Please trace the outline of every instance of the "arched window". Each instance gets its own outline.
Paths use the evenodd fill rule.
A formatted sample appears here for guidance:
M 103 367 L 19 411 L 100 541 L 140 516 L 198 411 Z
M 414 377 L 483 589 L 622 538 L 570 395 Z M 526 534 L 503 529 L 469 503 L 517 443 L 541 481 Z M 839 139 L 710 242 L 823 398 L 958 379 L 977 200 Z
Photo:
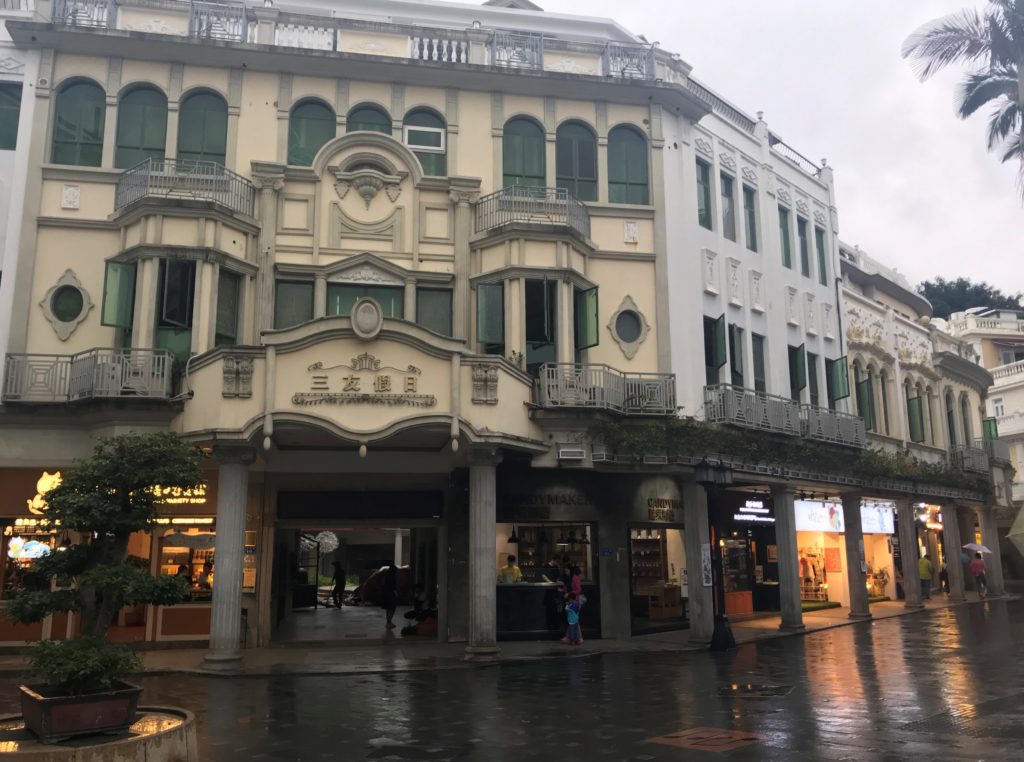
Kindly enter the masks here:
M 417 109 L 408 113 L 405 118 L 403 131 L 404 143 L 416 153 L 426 175 L 443 176 L 447 174 L 446 159 L 446 126 L 444 120 L 433 111 L 426 109 Z
M 351 109 L 347 115 L 346 126 L 346 132 L 361 131 L 367 131 L 391 134 L 392 130 L 391 120 L 387 113 L 375 106 L 369 105 L 360 105 Z
M 227 128 L 227 103 L 220 95 L 206 91 L 201 91 L 188 96 L 181 104 L 179 115 L 178 146 L 177 155 L 179 160 L 210 161 L 224 165 L 226 156 Z
M 879 373 L 879 381 L 881 404 L 881 432 L 887 435 L 890 435 L 889 420 L 889 411 L 888 390 L 889 382 L 888 375 L 884 369 Z
M 506 123 L 503 132 L 503 187 L 518 186 L 546 187 L 545 141 L 544 134 L 540 126 L 529 118 L 515 118 Z
M 106 104 L 104 90 L 92 82 L 77 81 L 64 87 L 57 93 L 51 159 L 52 163 L 83 166 L 101 167 Z
M 645 138 L 634 128 L 627 126 L 619 126 L 610 131 L 608 141 L 608 177 L 609 201 L 614 203 L 641 204 L 649 204 L 649 183 L 647 145 Z
M 567 122 L 559 127 L 556 134 L 556 183 L 559 188 L 565 188 L 578 199 L 586 201 L 597 201 L 597 162 L 596 139 L 593 132 L 583 124 L 576 122 Z
M 306 100 L 299 103 L 292 109 L 289 120 L 287 164 L 299 166 L 310 166 L 318 150 L 336 135 L 336 121 L 334 112 L 322 102 L 314 100 Z
M 945 402 L 947 422 L 947 426 L 949 438 L 949 449 L 954 450 L 957 444 L 957 440 L 954 399 L 951 392 L 947 392 L 945 396 Z
M 162 160 L 165 156 L 167 112 L 167 97 L 155 87 L 141 86 L 132 89 L 121 97 L 118 107 L 118 115 L 115 160 L 115 167 L 120 168 L 129 168 L 150 158 Z
M 961 413 L 964 441 L 964 446 L 971 446 L 973 440 L 971 422 L 971 413 L 969 401 L 967 395 L 963 395 L 960 400 L 961 404 Z

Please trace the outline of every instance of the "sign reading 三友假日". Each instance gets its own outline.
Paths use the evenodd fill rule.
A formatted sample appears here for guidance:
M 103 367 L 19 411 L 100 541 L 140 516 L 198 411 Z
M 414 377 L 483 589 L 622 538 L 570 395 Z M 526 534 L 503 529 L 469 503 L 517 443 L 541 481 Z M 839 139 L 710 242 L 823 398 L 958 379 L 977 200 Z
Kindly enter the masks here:
M 326 366 L 321 362 L 312 363 L 306 370 L 311 374 L 309 390 L 295 393 L 291 401 L 299 406 L 363 404 L 394 406 L 432 407 L 436 405 L 435 395 L 419 393 L 419 384 L 423 372 L 412 364 L 403 369 L 382 365 L 381 361 L 367 352 L 351 359 L 350 364 Z

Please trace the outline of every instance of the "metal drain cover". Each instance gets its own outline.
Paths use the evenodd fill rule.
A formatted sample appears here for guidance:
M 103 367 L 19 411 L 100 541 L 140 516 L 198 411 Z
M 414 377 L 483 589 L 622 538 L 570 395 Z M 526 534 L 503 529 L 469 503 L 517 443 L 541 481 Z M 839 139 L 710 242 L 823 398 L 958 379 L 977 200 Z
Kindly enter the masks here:
M 765 698 L 785 696 L 792 692 L 794 686 L 788 685 L 751 684 L 732 684 L 718 688 L 718 696 L 723 697 L 748 698 Z

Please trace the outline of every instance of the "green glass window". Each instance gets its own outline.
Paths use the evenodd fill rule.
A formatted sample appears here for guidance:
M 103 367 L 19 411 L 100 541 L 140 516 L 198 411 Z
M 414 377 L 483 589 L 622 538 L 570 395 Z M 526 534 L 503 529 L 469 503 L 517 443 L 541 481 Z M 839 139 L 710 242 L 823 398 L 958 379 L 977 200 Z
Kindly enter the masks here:
M 18 83 L 0 83 L 0 150 L 15 150 L 16 146 L 22 94 L 22 85 Z
M 275 285 L 274 328 L 286 328 L 310 321 L 313 317 L 313 308 L 314 286 L 313 282 L 285 281 L 277 281 Z
M 752 333 L 751 337 L 753 358 L 754 390 L 765 394 L 767 389 L 766 378 L 765 337 Z
M 334 112 L 323 103 L 313 100 L 301 102 L 292 109 L 289 120 L 288 141 L 288 164 L 298 166 L 311 166 L 318 150 L 336 135 L 336 120 Z
M 731 384 L 742 389 L 745 385 L 743 354 L 744 356 L 743 329 L 731 323 L 728 328 L 728 342 Z
M 864 419 L 866 431 L 875 431 L 874 401 L 873 386 L 873 377 L 870 371 L 868 377 L 863 380 L 855 380 L 858 413 Z M 855 379 L 859 374 L 855 367 Z
M 835 403 L 839 400 L 847 398 L 850 394 L 849 373 L 847 357 L 844 356 L 836 359 L 826 359 L 826 386 L 829 409 L 835 409 Z
M 722 233 L 729 240 L 736 241 L 736 229 L 734 183 L 733 177 L 721 172 L 720 177 L 720 198 L 722 217 Z
M 380 108 L 372 105 L 359 105 L 349 111 L 346 121 L 346 132 L 361 131 L 378 132 L 388 134 L 392 134 L 392 123 L 388 114 Z
M 567 190 L 578 199 L 584 201 L 597 201 L 597 143 L 593 132 L 583 124 L 576 122 L 566 122 L 559 127 L 556 134 L 556 186 Z
M 57 95 L 56 102 L 51 161 L 58 164 L 99 167 L 102 161 L 103 138 L 106 106 L 104 92 L 98 85 L 88 82 L 76 82 L 61 89 Z
M 527 279 L 525 283 L 525 297 L 524 301 L 526 350 L 525 355 L 526 371 L 535 376 L 542 364 L 556 361 L 557 291 L 558 284 L 555 280 Z
M 239 334 L 239 315 L 241 295 L 241 284 L 242 280 L 241 275 L 220 269 L 218 276 L 215 336 L 215 346 L 230 346 L 238 344 Z
M 367 297 L 372 298 L 379 303 L 384 317 L 393 318 L 404 318 L 404 288 L 400 286 L 367 286 L 360 284 L 338 283 L 328 283 L 327 288 L 327 304 L 326 315 L 350 316 L 353 307 L 360 298 Z
M 515 118 L 506 123 L 503 132 L 503 187 L 519 186 L 534 187 L 546 187 L 545 142 L 544 133 L 539 125 L 531 119 Z
M 820 401 L 818 370 L 818 356 L 813 353 L 806 353 L 807 367 L 807 374 L 810 404 L 819 407 Z
M 136 279 L 136 262 L 127 263 L 108 261 L 105 266 L 105 272 L 101 318 L 101 325 L 130 329 L 133 321 Z
M 788 209 L 780 206 L 778 210 L 780 233 L 780 241 L 783 265 L 788 268 L 792 268 L 791 234 L 790 223 L 790 213 Z
M 163 160 L 165 154 L 167 114 L 167 100 L 163 93 L 152 87 L 138 87 L 126 93 L 119 101 L 115 161 L 115 166 L 122 169 L 134 166 L 150 158 Z
M 696 163 L 697 196 L 698 212 L 698 221 L 701 226 L 709 230 L 713 230 L 711 208 L 710 164 L 698 159 Z
M 608 139 L 608 165 L 609 201 L 613 203 L 638 204 L 649 204 L 649 182 L 647 141 L 637 130 L 628 126 L 620 126 L 611 130 Z
M 811 271 L 808 231 L 808 222 L 804 219 L 797 216 L 797 231 L 799 246 L 801 274 L 806 277 L 810 277 Z
M 594 287 L 586 290 L 574 289 L 574 340 L 576 352 L 599 345 L 599 325 L 598 288 Z
M 791 399 L 798 402 L 800 401 L 802 391 L 807 385 L 807 368 L 805 346 L 802 344 L 796 347 L 792 346 L 788 346 L 788 355 Z
M 208 161 L 224 165 L 226 157 L 227 127 L 227 103 L 219 95 L 205 91 L 190 95 L 182 102 L 179 113 L 178 147 L 177 154 L 179 160 Z
M 407 114 L 404 123 L 404 141 L 419 159 L 425 174 L 433 176 L 443 176 L 447 174 L 446 157 L 446 126 L 444 120 L 434 112 L 426 109 L 418 109 Z
M 828 285 L 827 255 L 825 239 L 825 232 L 822 228 L 815 226 L 814 230 L 815 236 L 815 243 L 818 267 L 818 278 L 821 285 Z
M 907 399 L 908 418 L 911 441 L 918 443 L 923 442 L 925 438 L 924 425 L 923 402 L 920 396 L 916 396 Z
M 154 341 L 155 347 L 169 350 L 179 359 L 187 358 L 191 354 L 192 344 L 193 310 L 195 292 L 196 262 L 192 261 L 172 259 L 160 259 L 157 299 L 157 321 Z
M 446 336 L 452 336 L 452 317 L 453 313 L 452 298 L 452 290 L 441 288 L 416 288 L 416 323 L 436 333 Z
M 703 321 L 705 363 L 707 385 L 714 385 L 719 383 L 720 379 L 719 369 L 726 364 L 727 358 L 725 313 L 718 318 L 704 316 Z
M 742 190 L 743 196 L 744 220 L 746 240 L 746 245 L 749 250 L 756 252 L 758 249 L 757 226 L 756 197 L 756 191 L 752 188 L 744 185 Z
M 504 326 L 504 283 L 497 283 L 477 284 L 476 289 L 477 329 L 477 339 L 483 353 L 504 355 L 505 351 Z

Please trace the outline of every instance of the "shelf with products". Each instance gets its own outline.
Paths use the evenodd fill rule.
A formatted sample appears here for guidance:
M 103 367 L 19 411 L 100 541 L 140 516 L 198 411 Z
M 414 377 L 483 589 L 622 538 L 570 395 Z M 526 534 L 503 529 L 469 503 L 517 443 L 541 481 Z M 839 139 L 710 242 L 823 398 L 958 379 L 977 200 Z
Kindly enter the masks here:
M 193 600 L 206 600 L 211 597 L 214 577 L 215 551 L 216 533 L 207 529 L 190 528 L 185 530 L 177 529 L 166 530 L 159 539 L 158 575 L 177 575 L 187 578 Z
M 527 581 L 536 582 L 542 574 L 550 579 L 553 574 L 560 575 L 567 558 L 570 566 L 578 566 L 585 580 L 593 580 L 592 549 L 592 532 L 590 524 L 508 524 L 509 532 L 514 531 L 518 540 L 509 551 L 517 556 L 517 562 Z M 558 572 L 550 565 L 552 561 L 557 566 Z M 500 534 L 506 530 L 500 529 Z

